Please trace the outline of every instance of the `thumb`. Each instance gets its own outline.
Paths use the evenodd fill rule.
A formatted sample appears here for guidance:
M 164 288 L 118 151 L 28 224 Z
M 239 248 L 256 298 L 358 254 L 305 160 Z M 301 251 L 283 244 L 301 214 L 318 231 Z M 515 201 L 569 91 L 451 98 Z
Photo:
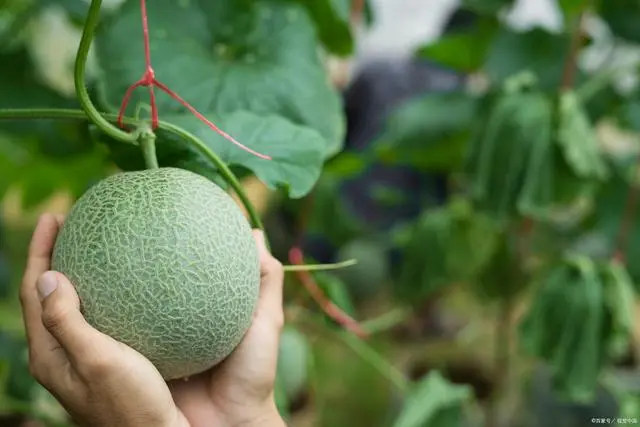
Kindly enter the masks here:
M 42 322 L 45 327 L 64 349 L 70 359 L 77 359 L 87 356 L 88 352 L 95 348 L 95 341 L 99 333 L 87 323 L 80 311 L 80 301 L 74 287 L 63 274 L 51 270 L 42 274 L 36 283 L 42 306 Z

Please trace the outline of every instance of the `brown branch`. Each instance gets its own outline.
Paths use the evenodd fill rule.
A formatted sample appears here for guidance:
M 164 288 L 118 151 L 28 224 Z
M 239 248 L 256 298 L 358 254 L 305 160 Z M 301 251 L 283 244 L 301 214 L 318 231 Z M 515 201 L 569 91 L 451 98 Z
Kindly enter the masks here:
M 360 24 L 363 16 L 366 4 L 366 0 L 352 0 L 351 7 L 351 22 L 354 27 Z

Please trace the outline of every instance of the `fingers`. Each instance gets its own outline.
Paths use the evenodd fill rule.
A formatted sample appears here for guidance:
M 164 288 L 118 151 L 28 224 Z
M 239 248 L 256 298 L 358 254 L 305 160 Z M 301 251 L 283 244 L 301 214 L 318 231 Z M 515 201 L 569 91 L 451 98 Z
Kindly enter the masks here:
M 53 271 L 49 271 L 42 275 L 38 282 L 38 291 L 42 301 L 42 316 L 41 321 L 47 331 L 59 344 L 65 350 L 70 362 L 74 365 L 90 363 L 101 356 L 97 347 L 104 343 L 104 336 L 88 324 L 80 311 L 80 302 L 77 294 L 73 286 L 63 274 Z
M 20 297 L 27 338 L 32 355 L 35 348 L 47 355 L 59 347 L 58 343 L 47 331 L 42 323 L 42 313 L 40 301 L 36 288 L 36 283 L 39 277 L 50 268 L 50 262 L 51 254 L 59 226 L 57 219 L 52 215 L 43 215 L 36 226 L 29 249 L 27 264 L 20 292 Z
M 254 230 L 253 233 L 258 248 L 260 261 L 261 275 L 261 285 L 258 309 L 261 315 L 268 315 L 275 323 L 280 328 L 284 322 L 283 305 L 283 291 L 284 273 L 282 265 L 277 259 L 272 256 L 266 246 L 264 233 L 260 230 Z
M 27 264 L 24 278 L 31 295 L 35 295 L 35 282 L 39 276 L 50 268 L 50 262 L 56 237 L 60 227 L 60 223 L 58 218 L 51 214 L 43 214 L 40 218 L 37 224 L 29 247 L 28 254 Z

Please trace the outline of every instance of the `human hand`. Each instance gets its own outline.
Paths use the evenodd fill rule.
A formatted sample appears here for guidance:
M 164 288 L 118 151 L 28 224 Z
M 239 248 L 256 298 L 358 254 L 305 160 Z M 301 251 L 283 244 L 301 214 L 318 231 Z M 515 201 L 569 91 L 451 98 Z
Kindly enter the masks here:
M 254 427 L 280 427 L 285 425 L 276 408 L 274 393 L 280 333 L 284 324 L 283 303 L 282 298 L 284 273 L 281 263 L 270 254 L 266 247 L 263 232 L 255 230 L 253 234 L 259 249 L 261 268 L 261 285 L 259 301 L 251 327 L 236 350 L 222 363 L 211 370 L 188 379 L 171 381 L 169 385 L 175 401 L 192 427 Z
M 188 423 L 183 414 L 176 407 L 166 383 L 153 365 L 138 352 L 91 327 L 85 320 L 80 311 L 79 299 L 74 288 L 64 275 L 50 271 L 50 261 L 54 243 L 63 218 L 44 214 L 39 221 L 31 242 L 26 270 L 23 279 L 20 295 L 29 348 L 29 361 L 31 373 L 64 407 L 79 425 L 94 427 L 186 427 Z

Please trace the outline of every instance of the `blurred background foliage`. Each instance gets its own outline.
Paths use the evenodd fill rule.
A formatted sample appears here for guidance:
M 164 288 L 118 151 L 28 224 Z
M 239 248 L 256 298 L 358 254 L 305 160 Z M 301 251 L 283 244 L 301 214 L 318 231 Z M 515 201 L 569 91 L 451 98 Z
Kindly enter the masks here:
M 585 426 L 595 417 L 640 420 L 639 321 L 637 307 L 640 273 L 640 228 L 635 203 L 640 122 L 640 3 L 627 0 L 556 0 L 527 2 L 511 0 L 414 1 L 288 0 L 220 0 L 214 8 L 202 0 L 188 3 L 154 0 L 149 7 L 154 59 L 158 77 L 248 145 L 275 154 L 273 170 L 235 152 L 212 132 L 187 118 L 179 105 L 160 95 L 160 118 L 195 132 L 234 168 L 265 221 L 275 255 L 287 264 L 291 247 L 301 247 L 308 262 L 335 262 L 356 257 L 360 263 L 347 269 L 312 274 L 312 278 L 334 304 L 359 321 L 371 337 L 362 341 L 321 311 L 296 275 L 286 277 L 286 326 L 281 342 L 277 390 L 278 405 L 292 426 L 351 427 L 508 427 Z M 141 168 L 141 154 L 111 141 L 82 120 L 0 120 L 0 426 L 67 426 L 70 420 L 51 396 L 31 379 L 17 294 L 31 231 L 39 212 L 65 212 L 90 185 L 115 171 Z M 72 75 L 73 61 L 88 4 L 85 0 L 0 0 L 0 109 L 17 108 L 77 108 Z M 113 112 L 125 90 L 143 72 L 142 39 L 136 0 L 106 1 L 89 64 L 89 91 L 102 110 Z M 191 169 L 221 183 L 217 170 L 182 142 L 159 133 L 158 154 L 161 165 Z M 525 23 L 522 17 L 545 7 L 551 19 Z M 143 90 L 132 101 L 141 116 L 147 110 Z M 427 23 L 435 13 L 441 16 L 440 24 Z M 411 32 L 411 43 L 397 41 Z

